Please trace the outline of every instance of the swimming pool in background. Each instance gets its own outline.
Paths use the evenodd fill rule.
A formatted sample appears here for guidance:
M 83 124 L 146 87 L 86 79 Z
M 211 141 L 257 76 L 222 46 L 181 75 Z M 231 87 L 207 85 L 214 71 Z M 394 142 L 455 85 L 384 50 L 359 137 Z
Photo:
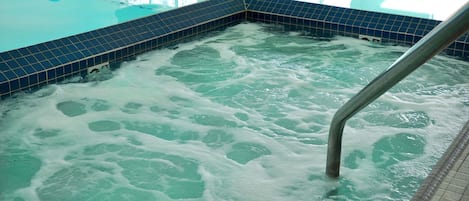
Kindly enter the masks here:
M 11 50 L 65 37 L 117 24 L 123 22 L 162 12 L 203 1 L 201 0 L 82 0 L 78 1 L 56 0 L 41 1 L 31 0 L 16 1 L 14 0 L 2 0 L 0 3 L 0 52 Z
M 50 85 L 32 94 L 18 95 L 4 100 L 0 106 L 0 126 L 3 130 L 0 139 L 0 175 L 7 176 L 0 181 L 0 200 L 125 200 L 275 200 L 405 200 L 410 198 L 469 116 L 469 78 L 463 61 L 437 56 L 349 121 L 344 135 L 342 176 L 338 184 L 327 180 L 324 174 L 326 147 L 329 123 L 335 111 L 361 88 L 398 58 L 408 48 L 397 46 L 386 46 L 344 37 L 325 38 L 313 37 L 297 32 L 284 32 L 281 26 L 241 24 L 207 38 L 180 45 L 176 48 L 159 50 L 140 55 L 137 60 L 123 63 L 116 71 L 99 73 L 94 81 L 82 82 L 78 77 L 67 84 Z

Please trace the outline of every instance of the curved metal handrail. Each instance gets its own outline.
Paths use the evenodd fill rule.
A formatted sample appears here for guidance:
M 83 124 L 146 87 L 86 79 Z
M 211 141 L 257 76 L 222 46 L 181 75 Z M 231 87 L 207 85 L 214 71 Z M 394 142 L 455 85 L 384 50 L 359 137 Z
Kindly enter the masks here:
M 399 58 L 384 72 L 377 77 L 358 93 L 353 97 L 338 110 L 333 117 L 329 133 L 326 172 L 329 177 L 336 178 L 339 176 L 341 148 L 343 131 L 346 121 L 362 109 L 368 105 L 428 60 L 438 53 L 464 33 L 469 30 L 469 2 L 463 6 L 447 20 L 441 23 L 408 50 Z

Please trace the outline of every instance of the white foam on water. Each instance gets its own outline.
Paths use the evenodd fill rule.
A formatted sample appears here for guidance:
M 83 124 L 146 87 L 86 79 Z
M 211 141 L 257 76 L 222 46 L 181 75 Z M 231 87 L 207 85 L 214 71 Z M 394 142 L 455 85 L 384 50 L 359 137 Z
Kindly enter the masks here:
M 469 116 L 468 96 L 469 76 L 463 73 L 465 62 L 438 56 L 416 72 L 420 75 L 410 76 L 350 120 L 345 129 L 343 143 L 341 177 L 339 182 L 328 180 L 324 174 L 329 122 L 337 109 L 399 56 L 397 52 L 406 51 L 405 47 L 379 45 L 344 37 L 335 37 L 327 41 L 317 40 L 296 32 L 280 33 L 277 27 L 247 23 L 235 26 L 215 36 L 179 45 L 177 49 L 164 49 L 142 54 L 136 60 L 123 63 L 108 80 L 85 83 L 72 83 L 47 86 L 35 93 L 5 100 L 0 106 L 0 124 L 2 128 L 0 156 L 9 156 L 12 149 L 21 149 L 41 160 L 41 166 L 28 185 L 0 195 L 0 200 L 13 200 L 16 196 L 26 200 L 55 199 L 52 195 L 73 196 L 64 192 L 78 185 L 81 177 L 71 174 L 63 177 L 71 182 L 62 185 L 52 182 L 63 171 L 82 173 L 91 189 L 73 189 L 84 194 L 117 193 L 122 187 L 142 197 L 149 196 L 159 200 L 182 200 L 173 194 L 171 188 L 177 188 L 187 200 L 280 200 L 407 200 L 416 189 L 404 190 L 399 181 L 421 180 L 425 177 Z M 419 143 L 420 138 L 425 139 L 422 153 L 404 153 L 394 144 L 387 146 L 387 142 L 399 139 L 400 134 L 405 134 L 404 143 Z M 166 165 L 177 171 L 188 171 L 177 176 L 157 172 L 149 164 Z M 192 53 L 204 48 L 217 53 L 210 55 L 210 67 L 194 64 L 207 57 L 204 52 Z M 179 181 L 178 185 L 189 185 L 197 195 L 184 194 L 184 188 L 170 185 L 170 181 Z M 405 158 L 382 168 L 388 155 Z M 199 190 L 186 181 L 203 183 L 203 190 Z M 445 79 L 435 78 L 433 72 L 443 72 Z M 68 111 L 67 103 L 83 109 Z M 133 171 L 128 168 L 137 163 L 142 165 Z M 191 57 L 187 67 L 179 63 Z M 53 185 L 58 185 L 54 192 L 46 192 Z M 202 83 L 191 75 L 208 81 Z M 93 123 L 104 127 L 95 128 Z M 55 131 L 45 134 L 40 131 Z

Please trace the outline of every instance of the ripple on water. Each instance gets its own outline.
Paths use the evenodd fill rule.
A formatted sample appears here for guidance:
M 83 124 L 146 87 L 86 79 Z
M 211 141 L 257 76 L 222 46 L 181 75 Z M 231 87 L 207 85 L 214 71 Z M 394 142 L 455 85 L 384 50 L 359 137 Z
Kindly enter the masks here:
M 109 110 L 111 107 L 110 103 L 108 101 L 101 99 L 94 99 L 84 98 L 78 101 L 64 101 L 57 104 L 56 107 L 57 109 L 67 116 L 72 117 L 78 116 L 86 114 L 89 110 L 98 112 L 105 111 Z
M 1 175 L 0 183 L 0 197 L 1 199 L 1 194 L 14 191 L 21 188 L 27 187 L 31 184 L 31 180 L 33 177 L 39 170 L 42 164 L 41 160 L 31 155 L 29 151 L 21 149 L 8 149 L 4 151 L 7 154 L 0 153 L 0 177 Z
M 198 198 L 202 197 L 205 187 L 205 183 L 198 172 L 199 166 L 199 162 L 193 159 L 185 157 L 140 149 L 126 145 L 108 144 L 98 144 L 84 147 L 83 150 L 69 154 L 66 158 L 73 165 L 62 169 L 58 171 L 44 181 L 44 183 L 38 190 L 38 194 L 41 199 L 48 200 L 86 200 L 93 197 L 101 198 L 106 195 L 110 196 L 110 192 L 118 200 L 125 198 L 127 201 L 129 196 L 146 200 L 159 200 L 164 198 L 153 193 L 149 193 L 148 190 L 155 190 L 163 193 L 168 197 L 172 199 L 185 199 Z M 117 180 L 116 174 L 122 176 L 131 185 L 129 186 L 121 179 Z M 124 192 L 133 193 L 130 195 L 126 196 Z
M 408 160 L 416 158 L 423 154 L 426 143 L 425 138 L 421 136 L 416 134 L 406 133 L 399 133 L 394 135 L 384 137 L 379 140 L 373 145 L 372 160 L 377 166 L 386 167 L 390 166 L 399 162 Z
M 73 101 L 65 101 L 57 104 L 57 109 L 67 116 L 72 117 L 82 115 L 86 113 L 86 105 L 79 102 Z
M 426 127 L 431 124 L 431 120 L 429 116 L 425 112 L 421 111 L 411 111 L 399 113 L 395 112 L 390 114 L 388 113 L 384 113 L 381 111 L 379 112 L 370 112 L 365 115 L 363 119 L 375 125 L 386 126 L 390 126 L 400 128 L 422 128 Z
M 96 121 L 88 123 L 88 126 L 90 130 L 97 132 L 113 131 L 118 130 L 121 128 L 121 125 L 117 122 L 109 120 L 98 120 L 100 121 Z
M 191 119 L 196 123 L 203 125 L 209 126 L 224 127 L 232 128 L 237 127 L 237 123 L 233 121 L 227 120 L 223 117 L 219 116 L 209 115 L 204 114 L 202 115 L 195 115 L 189 118 Z
M 125 121 L 121 122 L 124 124 L 125 129 L 133 131 L 137 131 L 141 133 L 148 134 L 158 138 L 166 140 L 171 141 L 176 139 L 175 132 L 171 125 L 156 123 L 152 122 L 130 121 Z
M 140 111 L 139 110 L 143 105 L 139 103 L 134 102 L 131 102 L 127 103 L 122 109 L 121 107 L 121 111 L 122 111 L 129 114 L 136 114 Z
M 59 135 L 60 131 L 61 130 L 55 129 L 48 130 L 40 129 L 36 129 L 33 134 L 35 136 L 39 138 L 44 139 L 54 137 Z
M 211 129 L 213 130 L 209 130 L 206 135 L 202 138 L 202 142 L 206 144 L 209 147 L 214 148 L 218 148 L 230 143 L 234 142 L 233 135 L 224 130 L 218 129 Z
M 226 156 L 229 158 L 241 164 L 245 164 L 254 159 L 261 157 L 265 155 L 270 155 L 271 151 L 266 147 L 260 144 L 253 143 L 247 142 L 243 142 L 232 145 L 230 152 L 229 150 Z

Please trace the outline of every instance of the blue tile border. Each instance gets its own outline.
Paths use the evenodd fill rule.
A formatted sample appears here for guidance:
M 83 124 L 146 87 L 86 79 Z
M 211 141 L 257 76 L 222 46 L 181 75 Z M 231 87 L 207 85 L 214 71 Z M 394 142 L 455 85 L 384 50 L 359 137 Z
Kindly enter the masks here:
M 323 36 L 341 35 L 355 37 L 363 35 L 379 38 L 381 42 L 413 45 L 441 21 L 358 10 L 290 0 L 210 0 L 158 14 L 72 36 L 6 52 L 0 52 L 0 98 L 7 97 L 18 91 L 34 89 L 47 84 L 56 83 L 73 76 L 86 75 L 88 67 L 108 62 L 112 65 L 133 58 L 137 55 L 158 48 L 171 46 L 184 41 L 188 41 L 203 34 L 237 24 L 245 20 L 259 22 L 281 24 L 288 30 L 302 30 Z M 465 60 L 469 60 L 469 34 L 468 32 L 444 50 L 446 54 L 456 56 Z

